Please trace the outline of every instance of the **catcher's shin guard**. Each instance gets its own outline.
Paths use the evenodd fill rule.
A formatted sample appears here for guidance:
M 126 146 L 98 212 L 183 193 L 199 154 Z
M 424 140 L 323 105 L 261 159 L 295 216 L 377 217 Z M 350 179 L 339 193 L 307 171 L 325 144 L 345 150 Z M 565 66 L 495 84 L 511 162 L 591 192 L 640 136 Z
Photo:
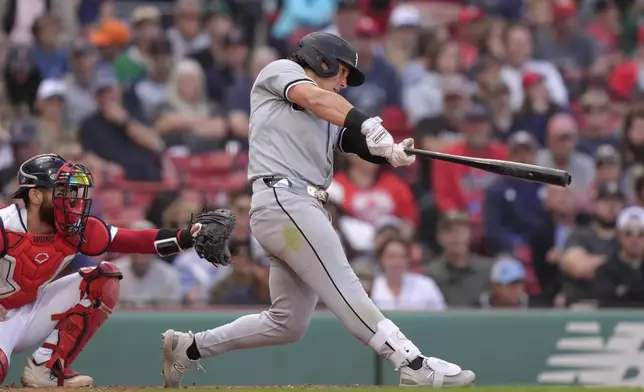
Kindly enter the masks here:
M 2 349 L 0 349 L 0 385 L 3 383 L 9 371 L 9 360 L 8 358 Z
M 80 285 L 81 301 L 76 305 L 64 313 L 52 315 L 52 320 L 60 320 L 55 328 L 58 333 L 58 342 L 54 344 L 46 342 L 43 347 L 53 350 L 51 358 L 46 364 L 58 378 L 58 385 L 63 386 L 65 375 L 65 368 L 71 364 L 111 314 L 118 300 L 120 285 L 122 274 L 116 265 L 108 262 L 102 262 L 96 267 L 82 269 L 78 272 L 83 278 Z

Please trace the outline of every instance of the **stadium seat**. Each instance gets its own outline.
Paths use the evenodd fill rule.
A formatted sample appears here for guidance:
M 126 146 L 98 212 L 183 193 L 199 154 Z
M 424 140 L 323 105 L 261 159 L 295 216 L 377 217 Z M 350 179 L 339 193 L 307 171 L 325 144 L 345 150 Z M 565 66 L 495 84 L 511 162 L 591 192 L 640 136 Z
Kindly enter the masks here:
M 215 153 L 202 154 L 184 157 L 171 157 L 172 162 L 176 167 L 178 171 L 188 172 L 209 173 L 224 173 L 230 171 L 233 166 L 233 157 L 225 152 L 213 152 Z

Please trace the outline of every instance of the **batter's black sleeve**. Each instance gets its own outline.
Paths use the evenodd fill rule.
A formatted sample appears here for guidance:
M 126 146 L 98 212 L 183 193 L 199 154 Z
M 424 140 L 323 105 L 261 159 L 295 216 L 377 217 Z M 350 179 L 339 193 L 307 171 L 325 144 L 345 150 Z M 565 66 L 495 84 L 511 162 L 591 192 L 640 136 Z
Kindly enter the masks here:
M 345 153 L 354 153 L 364 160 L 377 164 L 385 164 L 389 162 L 385 159 L 387 158 L 372 155 L 368 149 L 365 137 L 359 129 L 342 128 L 339 133 L 337 145 L 340 150 Z

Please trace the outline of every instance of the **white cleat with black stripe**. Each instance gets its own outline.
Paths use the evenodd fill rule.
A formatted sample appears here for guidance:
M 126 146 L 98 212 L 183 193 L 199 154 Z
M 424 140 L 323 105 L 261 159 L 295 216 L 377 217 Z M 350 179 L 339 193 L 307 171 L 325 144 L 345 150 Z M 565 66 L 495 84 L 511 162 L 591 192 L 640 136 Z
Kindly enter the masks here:
M 424 357 L 423 363 L 420 369 L 416 370 L 412 369 L 408 366 L 400 368 L 400 387 L 420 387 L 443 388 L 469 386 L 475 383 L 475 374 L 469 370 L 462 370 L 459 366 L 437 358 L 431 357 Z

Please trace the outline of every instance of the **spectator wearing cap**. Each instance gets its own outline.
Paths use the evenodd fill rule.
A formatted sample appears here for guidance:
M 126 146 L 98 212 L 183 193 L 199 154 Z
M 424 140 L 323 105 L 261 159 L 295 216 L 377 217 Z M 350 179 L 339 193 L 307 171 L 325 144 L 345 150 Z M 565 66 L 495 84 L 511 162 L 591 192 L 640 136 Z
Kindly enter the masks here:
M 596 0 L 594 6 L 594 17 L 592 21 L 586 25 L 585 30 L 586 34 L 591 37 L 598 46 L 601 53 L 605 55 L 614 53 L 619 50 L 619 39 L 621 31 L 619 10 L 614 0 Z
M 141 77 L 151 66 L 152 61 L 150 50 L 151 42 L 161 36 L 161 13 L 157 7 L 153 5 L 141 5 L 134 8 L 131 15 L 132 37 L 132 45 L 118 56 L 114 61 L 113 65 L 117 73 L 120 83 L 124 84 L 128 84 Z
M 385 39 L 385 50 L 387 60 L 398 70 L 403 70 L 408 63 L 415 57 L 416 53 L 414 53 L 423 25 L 423 18 L 418 8 L 412 3 L 399 3 L 392 11 L 389 18 L 389 22 Z
M 77 130 L 69 127 L 64 117 L 66 104 L 66 86 L 62 81 L 55 79 L 46 79 L 40 85 L 37 93 L 36 108 L 37 116 L 38 138 L 41 147 L 39 153 L 44 153 L 49 152 L 53 143 L 58 139 L 63 138 L 74 138 L 75 134 Z
M 187 58 L 177 63 L 168 83 L 165 98 L 165 102 L 160 105 L 154 120 L 154 127 L 161 136 L 168 147 L 173 147 L 174 152 L 186 153 L 199 153 L 221 149 L 227 136 L 226 122 L 219 106 L 208 101 L 206 95 L 203 71 L 197 62 Z
M 399 237 L 393 237 L 384 241 L 376 251 L 377 258 L 382 271 L 374 280 L 371 295 L 374 304 L 383 311 L 398 310 L 445 310 L 446 306 L 444 298 L 439 288 L 432 278 L 421 274 L 414 273 L 409 271 L 410 259 L 410 245 L 404 240 Z
M 466 95 L 471 96 L 474 90 L 472 85 L 463 75 L 459 74 L 459 50 L 456 41 L 446 41 L 429 48 L 422 75 L 417 83 L 405 85 L 402 94 L 402 98 L 405 111 L 411 123 L 416 125 L 421 119 L 439 116 L 447 109 L 445 105 L 448 94 Z
M 123 273 L 123 280 L 120 287 L 119 304 L 126 306 L 156 306 L 181 305 L 182 298 L 180 277 L 178 271 L 155 255 L 135 254 L 121 257 L 113 261 Z M 155 229 L 154 225 L 146 221 L 135 222 L 130 228 L 134 229 Z
M 611 182 L 615 182 L 622 184 L 624 181 L 621 168 L 621 158 L 619 153 L 616 148 L 609 144 L 605 144 L 598 147 L 594 157 L 596 170 L 595 183 Z
M 595 270 L 617 249 L 616 232 L 616 223 L 619 212 L 625 207 L 625 196 L 620 189 L 619 184 L 613 182 L 609 183 L 599 184 L 591 207 L 592 221 L 589 225 L 574 231 L 568 236 L 560 264 L 564 278 L 563 289 L 567 305 L 594 298 L 592 287 L 592 280 L 595 276 Z
M 506 46 L 506 63 L 501 71 L 500 76 L 510 89 L 511 103 L 513 110 L 518 110 L 522 107 L 525 97 L 525 92 L 522 86 L 523 73 L 532 72 L 541 74 L 544 79 L 544 84 L 548 92 L 551 101 L 561 107 L 568 107 L 569 101 L 568 96 L 568 92 L 561 75 L 552 63 L 546 61 L 538 60 L 533 57 L 533 39 L 532 34 L 528 27 L 521 25 L 511 25 L 506 29 L 504 37 L 504 42 Z
M 173 62 L 172 49 L 169 40 L 163 36 L 159 36 L 151 41 L 149 45 L 148 52 L 150 61 L 147 69 L 144 75 L 129 86 L 125 92 L 124 101 L 129 110 L 139 113 L 141 117 L 146 123 L 150 124 L 154 121 L 160 106 L 165 102 L 167 87 L 174 66 Z
M 580 121 L 582 128 L 579 138 L 577 150 L 590 156 L 595 154 L 599 146 L 607 144 L 619 149 L 621 142 L 615 125 L 610 106 L 610 99 L 606 91 L 602 89 L 591 89 L 582 95 L 580 101 L 582 112 Z
M 206 73 L 210 70 L 222 67 L 225 62 L 224 44 L 224 39 L 229 32 L 235 27 L 231 11 L 228 5 L 225 1 L 217 1 L 210 4 L 204 12 L 204 24 L 205 30 L 209 38 L 209 45 L 201 50 L 192 53 L 188 56 L 197 61 Z
M 549 185 L 545 187 L 543 206 L 544 212 L 539 225 L 530 239 L 532 264 L 538 285 L 535 295 L 535 301 L 539 306 L 550 307 L 562 307 L 564 304 L 562 292 L 562 277 L 560 265 L 568 237 L 572 231 L 576 231 L 580 220 L 571 189 Z
M 44 15 L 36 19 L 33 27 L 34 43 L 33 48 L 34 52 L 35 64 L 39 70 L 43 78 L 60 78 L 67 73 L 69 67 L 68 62 L 68 55 L 67 51 L 59 47 L 59 36 L 61 32 L 60 20 L 55 15 Z
M 472 243 L 472 232 L 470 226 L 470 219 L 466 213 L 457 211 L 448 211 L 439 218 L 437 226 L 437 241 L 441 248 L 441 254 L 426 264 L 424 272 L 436 282 L 444 296 L 446 304 L 451 308 L 470 307 L 489 286 L 489 276 L 493 260 L 475 253 L 470 250 Z
M 124 21 L 117 19 L 104 19 L 96 27 L 89 32 L 89 39 L 91 44 L 97 48 L 101 56 L 101 63 L 112 65 L 116 58 L 120 55 L 130 42 L 131 38 L 131 34 L 130 29 Z
M 480 245 L 482 237 L 484 192 L 488 185 L 495 179 L 496 175 L 462 165 L 454 165 L 450 163 L 437 161 L 432 163 L 432 171 L 431 178 L 439 212 L 454 210 L 466 211 L 471 219 L 474 230 L 476 243 Z M 508 153 L 506 146 L 492 139 L 493 131 L 488 110 L 484 105 L 475 104 L 470 107 L 461 126 L 461 131 L 465 139 L 454 143 L 441 151 L 447 153 L 481 158 L 500 159 L 507 159 Z
M 462 6 L 458 12 L 456 19 L 452 23 L 451 28 L 452 38 L 458 42 L 460 55 L 460 65 L 464 70 L 468 70 L 474 66 L 477 62 L 479 57 L 479 44 L 485 32 L 485 13 L 481 8 L 471 5 L 469 6 Z
M 411 227 L 415 227 L 419 224 L 418 209 L 410 186 L 389 171 L 380 171 L 379 166 L 363 160 L 352 154 L 347 156 L 348 164 L 347 170 L 339 172 L 334 176 L 334 181 L 341 190 L 344 196 L 341 206 L 346 213 L 375 225 L 380 220 L 390 217 L 396 217 L 402 219 Z
M 79 38 L 72 43 L 71 47 L 70 72 L 62 80 L 65 86 L 66 94 L 66 116 L 70 126 L 77 128 L 83 120 L 96 111 L 96 101 L 94 95 L 90 89 L 91 77 L 98 60 L 96 50 L 85 40 Z
M 576 121 L 570 114 L 564 113 L 560 113 L 551 117 L 548 124 L 546 144 L 546 148 L 542 149 L 537 153 L 536 164 L 542 166 L 561 169 L 570 172 L 574 180 L 571 186 L 575 193 L 575 197 L 579 200 L 586 200 L 586 193 L 593 182 L 595 177 L 595 166 L 592 158 L 582 153 L 575 151 L 578 138 L 578 126 Z
M 121 88 L 114 70 L 107 65 L 96 69 L 92 79 L 91 91 L 95 94 L 97 105 L 97 111 L 82 122 L 79 131 L 79 136 L 83 149 L 88 153 L 120 167 L 125 176 L 128 180 L 139 181 L 161 181 L 161 163 L 159 154 L 165 150 L 165 145 L 155 130 L 145 126 L 142 120 L 135 117 L 124 108 L 122 102 Z
M 635 307 L 640 308 L 644 307 L 644 208 L 634 206 L 624 209 L 617 218 L 617 237 L 618 247 L 614 253 L 609 256 L 605 263 L 598 267 L 594 283 L 595 292 L 599 307 L 606 308 L 626 308 Z
M 174 16 L 174 26 L 167 31 L 167 36 L 172 45 L 174 57 L 174 61 L 177 62 L 185 57 L 202 50 L 206 48 L 210 45 L 210 38 L 202 29 L 202 25 L 203 9 L 200 1 L 196 0 L 179 0 L 175 3 Z
M 269 284 L 269 269 L 251 256 L 250 250 L 248 242 L 233 241 L 229 242 L 232 268 L 231 273 L 223 280 L 212 287 L 210 294 L 209 304 L 214 305 L 258 305 L 270 303 Z
M 578 11 L 574 0 L 555 0 L 552 6 L 552 13 L 553 21 L 551 25 L 538 28 L 535 37 L 535 56 L 540 59 L 551 62 L 557 66 L 562 74 L 570 95 L 570 100 L 579 97 L 583 91 L 586 72 L 599 57 L 600 53 L 599 48 L 585 32 L 578 27 Z
M 386 107 L 402 108 L 401 95 L 401 84 L 395 68 L 381 55 L 376 53 L 380 33 L 374 19 L 364 16 L 358 20 L 354 42 L 359 60 L 358 65 L 365 75 L 365 83 L 358 87 L 343 90 L 342 95 L 355 106 L 370 116 L 379 116 Z
M 488 309 L 495 308 L 510 308 L 515 309 L 524 308 L 528 308 L 530 304 L 529 298 L 526 292 L 526 272 L 524 266 L 517 260 L 510 258 L 504 258 L 499 260 L 493 265 L 490 275 L 491 286 L 490 291 L 481 294 L 474 306 L 478 308 Z
M 608 78 L 608 82 L 611 92 L 615 98 L 628 101 L 635 92 L 644 90 L 644 82 L 640 80 L 639 76 L 644 69 L 644 27 L 638 24 L 635 31 L 636 44 L 633 52 L 631 56 L 615 66 L 611 71 Z M 639 13 L 633 13 L 635 16 Z
M 226 89 L 234 84 L 237 80 L 241 80 L 246 76 L 245 72 L 249 51 L 248 41 L 243 31 L 237 28 L 232 28 L 225 35 L 221 43 L 224 56 L 221 63 L 217 67 L 213 67 L 205 71 L 208 97 L 222 106 Z
M 5 67 L 3 76 L 6 95 L 15 115 L 24 115 L 29 112 L 33 113 L 37 90 L 42 80 L 42 76 L 35 64 L 35 59 L 33 49 L 26 46 L 17 46 L 11 48 L 7 58 L 7 62 Z
M 544 215 L 543 205 L 541 199 L 543 195 L 543 185 L 507 177 L 500 177 L 495 179 L 485 191 L 483 212 L 484 216 L 484 236 L 486 247 L 494 254 L 515 254 L 516 249 L 529 245 L 529 240 L 541 222 Z M 526 131 L 519 131 L 511 136 L 508 141 L 509 159 L 516 162 L 534 165 L 535 155 L 539 147 L 534 137 Z
M 525 99 L 515 119 L 514 130 L 525 130 L 532 134 L 542 146 L 546 144 L 546 134 L 548 122 L 553 115 L 561 111 L 561 108 L 552 101 L 543 82 L 544 80 L 542 74 L 531 72 L 527 72 L 523 74 L 522 82 L 522 86 L 525 92 Z
M 279 53 L 273 48 L 269 46 L 260 46 L 251 51 L 248 67 L 246 67 L 246 76 L 236 79 L 225 91 L 223 102 L 230 131 L 230 139 L 239 144 L 244 150 L 248 150 L 249 115 L 250 117 L 250 92 L 253 84 L 259 74 L 264 67 L 279 58 Z

